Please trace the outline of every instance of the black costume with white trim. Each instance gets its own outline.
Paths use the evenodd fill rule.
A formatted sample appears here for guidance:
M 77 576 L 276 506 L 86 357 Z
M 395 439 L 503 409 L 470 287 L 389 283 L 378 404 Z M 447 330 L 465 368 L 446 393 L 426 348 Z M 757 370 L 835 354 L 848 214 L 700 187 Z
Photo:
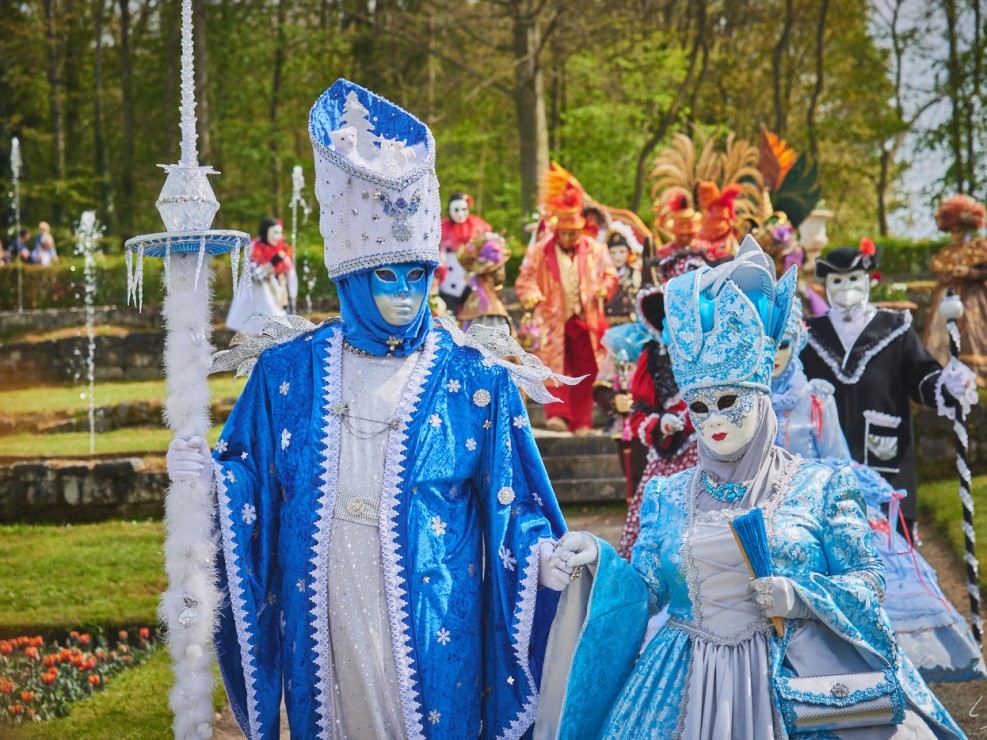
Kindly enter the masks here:
M 906 490 L 908 494 L 901 506 L 906 519 L 913 520 L 917 517 L 916 484 L 916 463 L 911 421 L 910 400 L 936 409 L 935 388 L 942 368 L 925 347 L 912 327 L 912 315 L 906 311 L 878 308 L 850 350 L 846 351 L 833 326 L 833 320 L 827 315 L 808 320 L 808 343 L 801 356 L 808 378 L 821 378 L 833 384 L 840 420 L 853 458 L 881 472 L 893 487 Z

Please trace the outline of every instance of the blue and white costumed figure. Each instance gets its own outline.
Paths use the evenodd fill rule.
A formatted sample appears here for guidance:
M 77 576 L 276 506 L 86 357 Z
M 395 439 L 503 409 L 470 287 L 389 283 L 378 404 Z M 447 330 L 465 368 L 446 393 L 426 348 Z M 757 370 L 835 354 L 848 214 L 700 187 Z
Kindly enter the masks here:
M 608 544 L 584 532 L 567 532 L 552 559 L 558 569 L 584 573 L 566 589 L 549 638 L 536 735 L 547 738 L 784 738 L 789 736 L 951 738 L 963 735 L 896 644 L 892 624 L 882 607 L 884 567 L 876 552 L 852 472 L 803 459 L 776 446 L 777 421 L 770 402 L 770 382 L 776 349 L 784 335 L 797 287 L 794 267 L 776 284 L 773 263 L 749 236 L 733 261 L 714 268 L 704 267 L 671 280 L 666 287 L 666 338 L 676 381 L 688 405 L 698 437 L 699 463 L 695 468 L 649 482 L 644 495 L 640 533 L 629 564 Z M 748 513 L 763 515 L 763 550 L 753 551 L 732 533 L 733 522 Z M 641 641 L 649 616 L 667 607 L 668 621 L 641 651 Z M 768 563 L 770 575 L 752 579 L 747 560 Z
M 849 466 L 854 473 L 864 501 L 875 547 L 886 567 L 886 587 L 884 607 L 892 621 L 899 645 L 928 681 L 965 681 L 985 677 L 987 673 L 981 651 L 972 638 L 969 625 L 941 591 L 935 571 L 902 532 L 908 529 L 893 527 L 884 510 L 896 496 L 896 492 L 879 472 L 852 460 L 839 420 L 832 384 L 822 379 L 807 379 L 799 356 L 808 341 L 800 304 L 796 303 L 787 331 L 777 352 L 771 384 L 771 402 L 778 419 L 777 445 L 806 458 L 822 460 L 833 467 Z M 890 506 L 890 512 L 893 517 L 898 506 Z
M 433 136 L 420 120 L 357 85 L 340 79 L 314 104 L 310 119 L 326 266 L 339 291 L 342 318 L 302 332 L 297 317 L 269 325 L 255 346 L 241 343 L 216 360 L 221 367 L 255 365 L 213 453 L 221 552 L 216 574 L 224 601 L 215 638 L 217 656 L 234 715 L 247 738 L 277 738 L 282 691 L 293 738 L 410 738 L 521 737 L 534 723 L 545 641 L 566 576 L 549 571 L 552 548 L 565 526 L 533 438 L 518 386 L 542 398 L 550 372 L 524 355 L 524 365 L 512 365 L 486 349 L 480 337 L 434 323 L 425 299 L 438 258 L 440 207 Z M 172 469 L 195 475 L 202 440 L 184 440 L 169 455 Z M 345 116 L 365 116 L 359 136 L 374 135 L 374 142 L 353 142 L 357 130 Z

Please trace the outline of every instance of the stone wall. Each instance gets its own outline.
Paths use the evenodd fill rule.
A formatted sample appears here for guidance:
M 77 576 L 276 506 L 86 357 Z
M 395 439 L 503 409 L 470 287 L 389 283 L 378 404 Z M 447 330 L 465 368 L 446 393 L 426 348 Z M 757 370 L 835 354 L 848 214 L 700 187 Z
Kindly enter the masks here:
M 163 514 L 163 502 L 168 483 L 167 473 L 145 471 L 143 461 L 136 457 L 111 460 L 93 461 L 24 461 L 0 468 L 0 522 L 53 522 L 57 523 L 90 522 L 118 518 L 160 518 Z

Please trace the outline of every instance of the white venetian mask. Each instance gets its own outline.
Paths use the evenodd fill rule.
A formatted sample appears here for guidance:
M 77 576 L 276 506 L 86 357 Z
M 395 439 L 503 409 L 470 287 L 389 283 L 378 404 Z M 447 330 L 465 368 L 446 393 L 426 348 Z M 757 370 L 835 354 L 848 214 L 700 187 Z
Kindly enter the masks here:
M 719 455 L 728 456 L 740 449 L 752 439 L 757 431 L 760 420 L 756 395 L 759 391 L 735 386 L 718 386 L 689 392 L 685 396 L 693 425 L 706 447 Z
M 794 340 L 792 335 L 786 335 L 780 343 L 777 349 L 772 373 L 772 377 L 776 378 L 782 375 L 790 362 L 794 351 Z
M 273 246 L 279 244 L 283 238 L 283 227 L 279 224 L 275 224 L 268 228 L 266 242 Z

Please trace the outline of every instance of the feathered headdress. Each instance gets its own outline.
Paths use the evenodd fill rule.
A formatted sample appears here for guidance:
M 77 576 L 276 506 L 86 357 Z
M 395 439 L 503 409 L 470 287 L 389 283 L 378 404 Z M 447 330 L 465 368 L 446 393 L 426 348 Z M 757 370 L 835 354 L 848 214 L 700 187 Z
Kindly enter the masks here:
M 784 140 L 765 128 L 761 135 L 758 167 L 762 175 L 767 190 L 764 211 L 765 220 L 782 212 L 795 229 L 807 218 L 819 201 L 820 193 L 817 164 L 807 153 L 797 154 Z
M 984 205 L 968 195 L 958 194 L 943 200 L 940 205 L 935 217 L 938 228 L 947 232 L 955 230 L 972 231 L 977 231 L 983 228 L 987 222 L 987 210 Z
M 584 198 L 584 190 L 576 178 L 569 171 L 552 161 L 542 180 L 539 201 L 545 217 L 552 221 L 555 229 L 582 229 L 585 224 L 585 219 L 582 214 Z

